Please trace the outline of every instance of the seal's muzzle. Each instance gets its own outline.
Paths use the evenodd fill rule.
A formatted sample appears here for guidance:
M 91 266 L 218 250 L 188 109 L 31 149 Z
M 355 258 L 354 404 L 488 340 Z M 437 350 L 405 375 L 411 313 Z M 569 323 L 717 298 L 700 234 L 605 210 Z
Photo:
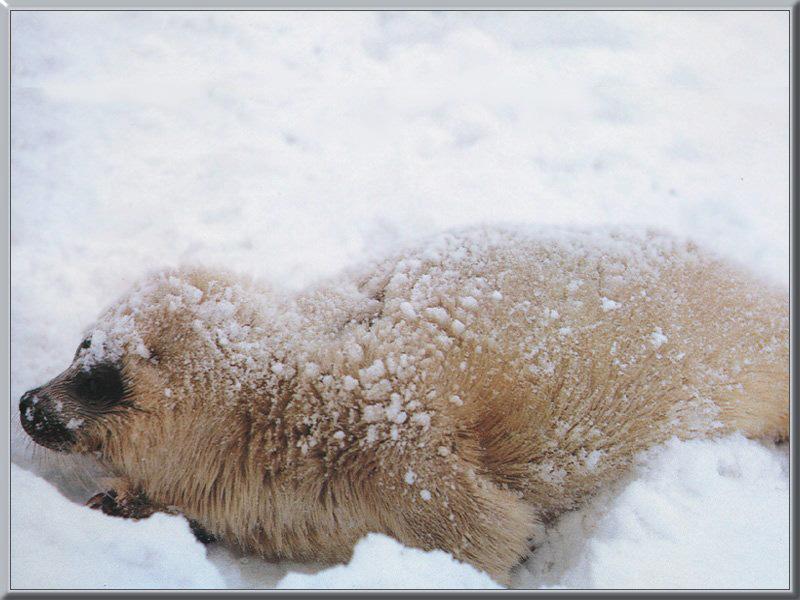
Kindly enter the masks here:
M 67 451 L 76 441 L 74 433 L 66 427 L 60 418 L 53 413 L 55 405 L 45 393 L 39 387 L 25 393 L 21 398 L 19 405 L 21 425 L 27 434 L 38 444 L 56 451 Z

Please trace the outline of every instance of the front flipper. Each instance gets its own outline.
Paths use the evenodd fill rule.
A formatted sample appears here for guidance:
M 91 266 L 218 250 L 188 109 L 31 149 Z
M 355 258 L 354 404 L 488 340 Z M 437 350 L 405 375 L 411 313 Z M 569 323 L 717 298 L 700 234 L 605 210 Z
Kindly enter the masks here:
M 133 494 L 129 493 L 119 493 L 113 489 L 93 495 L 85 505 L 93 509 L 98 509 L 107 515 L 137 520 L 151 516 L 157 509 L 147 499 L 145 495 L 141 492 Z
M 132 493 L 128 492 L 119 493 L 113 489 L 105 492 L 101 492 L 91 497 L 86 503 L 89 508 L 100 510 L 107 515 L 136 520 L 146 518 L 157 512 L 165 512 L 172 513 L 173 511 L 158 508 L 151 503 L 143 492 Z M 217 541 L 216 537 L 204 529 L 200 523 L 188 518 L 190 528 L 196 539 L 206 545 Z
M 217 542 L 218 538 L 206 530 L 198 521 L 191 519 L 188 520 L 190 528 L 196 539 L 205 545 Z

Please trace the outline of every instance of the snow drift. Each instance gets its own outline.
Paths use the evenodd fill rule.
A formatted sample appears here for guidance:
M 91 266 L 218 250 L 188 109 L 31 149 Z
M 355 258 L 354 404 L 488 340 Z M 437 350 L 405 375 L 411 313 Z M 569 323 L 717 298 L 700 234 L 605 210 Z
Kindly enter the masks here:
M 599 494 L 586 508 L 565 515 L 548 533 L 547 542 L 535 552 L 520 572 L 516 585 L 523 587 L 550 586 L 576 588 L 704 589 L 788 589 L 790 582 L 790 520 L 788 448 L 768 447 L 737 435 L 715 440 L 673 440 L 644 454 L 638 467 L 616 489 Z

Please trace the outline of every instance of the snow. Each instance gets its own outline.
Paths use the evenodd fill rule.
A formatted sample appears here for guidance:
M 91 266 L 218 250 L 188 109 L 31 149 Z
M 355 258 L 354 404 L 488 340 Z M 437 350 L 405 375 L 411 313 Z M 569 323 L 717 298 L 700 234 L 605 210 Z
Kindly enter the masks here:
M 613 489 L 605 490 L 582 509 L 567 514 L 550 527 L 535 554 L 514 573 L 513 587 L 739 589 L 758 588 L 785 589 L 789 584 L 789 540 L 790 522 L 788 449 L 769 447 L 736 435 L 716 440 L 671 441 L 644 454 L 634 470 Z M 270 564 L 253 557 L 238 557 L 224 547 L 212 546 L 208 552 L 193 537 L 184 518 L 159 514 L 138 522 L 111 518 L 68 501 L 50 484 L 13 464 L 11 468 L 11 575 L 13 588 L 219 588 L 223 587 L 334 588 L 499 588 L 489 577 L 439 551 L 429 552 L 408 548 L 383 535 L 371 534 L 357 544 L 350 564 L 324 569 L 315 565 Z M 421 498 L 430 500 L 429 490 L 420 490 Z
M 426 428 L 430 426 L 430 414 L 425 412 L 414 414 L 411 418 L 411 423 L 417 423 Z
M 345 376 L 343 379 L 343 386 L 345 390 L 351 390 L 355 389 L 358 385 L 358 380 L 350 376 Z
M 271 367 L 271 370 L 277 375 L 283 374 L 285 366 L 281 363 L 277 362 L 278 363 L 274 363 Z
M 367 382 L 372 382 L 381 378 L 386 372 L 385 367 L 382 360 L 376 359 L 368 368 L 359 370 L 360 380 Z
M 446 309 L 439 307 L 435 307 L 431 308 L 427 308 L 426 311 L 427 316 L 429 317 L 440 325 L 444 327 L 448 325 L 450 321 L 450 317 Z
M 789 246 L 789 78 L 788 13 L 617 12 L 443 13 L 22 13 L 14 14 L 12 45 L 11 314 L 12 399 L 61 372 L 102 308 L 153 269 L 187 262 L 224 267 L 294 289 L 440 230 L 486 222 L 652 225 L 686 235 L 785 286 L 788 282 Z M 545 542 L 514 577 L 516 587 L 785 587 L 788 583 L 789 480 L 787 451 L 733 437 L 714 441 L 672 442 L 650 453 L 620 485 L 558 520 L 547 532 Z M 374 534 L 361 541 L 350 564 L 303 575 L 320 567 L 267 562 L 213 545 L 204 551 L 180 517 L 160 515 L 135 523 L 107 517 L 78 505 L 100 489 L 83 464 L 31 452 L 11 401 L 12 451 L 12 466 L 11 574 L 14 587 L 433 587 L 491 587 L 489 578 L 439 552 L 423 553 Z M 468 314 L 505 298 L 489 286 L 459 299 L 465 315 L 423 307 L 411 297 L 396 308 L 407 319 L 428 318 L 444 335 L 465 332 Z M 122 351 L 110 342 L 129 334 L 135 351 L 147 353 L 128 321 L 115 320 L 116 330 L 95 329 L 84 355 L 87 365 Z M 236 346 L 243 333 L 226 327 L 232 304 L 219 302 L 207 316 L 220 343 Z M 366 384 L 379 386 L 384 368 L 394 373 L 414 368 L 400 357 L 396 365 L 373 365 L 341 383 L 349 391 Z M 427 415 L 392 404 L 374 416 L 393 423 L 388 434 L 396 440 L 406 420 L 425 426 Z M 171 309 L 200 302 L 199 291 L 176 280 Z M 651 348 L 661 346 L 672 331 L 642 332 Z M 601 307 L 611 319 L 623 300 L 604 298 Z M 583 458 L 587 469 L 601 467 L 604 456 L 591 452 Z M 347 352 L 354 362 L 363 359 L 365 349 L 354 343 Z M 444 248 L 432 248 L 422 259 L 435 261 Z M 574 281 L 566 288 L 572 294 L 587 282 Z M 412 258 L 405 267 L 410 273 L 422 263 Z M 316 377 L 315 363 L 308 362 L 304 373 Z
M 460 302 L 462 306 L 470 310 L 475 310 L 479 307 L 478 302 L 474 297 L 471 296 L 461 297 Z
M 84 419 L 78 418 L 71 418 L 66 425 L 67 429 L 74 430 L 79 428 L 84 424 Z
M 402 302 L 400 305 L 400 309 L 404 315 L 410 319 L 413 319 L 417 317 L 417 314 L 412 304 L 408 302 Z
M 427 552 L 405 547 L 389 537 L 378 534 L 369 534 L 356 545 L 352 559 L 348 565 L 330 568 L 314 574 L 289 573 L 277 585 L 277 589 L 426 589 L 430 588 L 449 589 L 500 589 L 501 587 L 488 576 L 469 565 L 456 561 L 448 554 L 438 550 Z
M 376 405 L 371 405 L 364 408 L 363 413 L 363 418 L 368 422 L 374 422 L 382 419 L 385 414 L 385 410 L 382 406 Z
M 618 309 L 620 307 L 620 303 L 602 296 L 601 301 L 601 306 L 603 311 L 606 312 Z
M 546 534 L 546 541 L 519 572 L 515 584 L 577 588 L 750 589 L 787 589 L 790 584 L 790 520 L 788 451 L 766 447 L 737 435 L 714 441 L 672 441 L 649 452 L 619 489 L 603 493 L 585 508 L 566 515 Z
M 651 345 L 655 348 L 658 348 L 668 341 L 668 336 L 664 335 L 660 327 L 656 327 L 655 331 L 652 332 L 649 337 Z
M 416 475 L 413 470 L 409 469 L 410 470 L 407 470 L 404 476 L 404 481 L 409 485 L 413 485 L 416 479 Z
M 225 583 L 217 568 L 207 560 L 204 546 L 194 538 L 185 519 L 160 513 L 139 522 L 108 517 L 97 511 L 77 505 L 60 495 L 53 485 L 12 463 L 11 468 L 11 567 L 11 588 L 16 589 L 70 589 L 115 588 L 132 589 L 225 588 Z

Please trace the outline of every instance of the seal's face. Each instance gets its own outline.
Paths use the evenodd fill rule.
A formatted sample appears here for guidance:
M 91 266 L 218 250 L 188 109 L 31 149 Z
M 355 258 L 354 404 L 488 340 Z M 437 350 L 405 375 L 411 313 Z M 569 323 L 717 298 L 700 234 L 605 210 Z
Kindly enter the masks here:
M 79 453 L 95 452 L 98 457 L 106 454 L 110 446 L 117 447 L 130 437 L 130 428 L 137 428 L 144 432 L 156 431 L 146 421 L 164 422 L 163 413 L 169 406 L 173 407 L 181 395 L 177 388 L 175 397 L 167 398 L 162 391 L 170 386 L 168 380 L 172 353 L 159 351 L 176 345 L 169 340 L 182 335 L 165 322 L 167 316 L 160 304 L 164 289 L 154 284 L 145 293 L 139 288 L 106 311 L 86 333 L 86 337 L 78 347 L 69 367 L 46 384 L 26 392 L 20 399 L 19 408 L 22 427 L 37 444 L 58 452 Z M 183 329 L 182 319 L 173 317 L 172 321 Z M 141 301 L 140 307 L 131 305 Z
M 164 378 L 168 377 L 165 363 L 171 353 L 158 353 L 159 346 L 169 346 L 169 339 L 181 336 L 170 323 L 184 329 L 183 320 L 162 307 L 170 289 L 164 283 L 166 274 L 145 281 L 105 311 L 87 331 L 68 368 L 47 383 L 25 393 L 19 403 L 20 421 L 24 430 L 38 444 L 55 451 L 77 453 L 93 452 L 103 454 L 108 448 L 126 438 L 130 427 L 141 427 L 142 420 L 151 416 L 158 420 L 167 398 L 151 392 L 161 391 Z
M 104 417 L 131 406 L 129 387 L 124 379 L 119 365 L 112 363 L 98 363 L 84 370 L 76 361 L 65 371 L 46 384 L 25 393 L 20 400 L 20 420 L 23 428 L 36 443 L 55 451 L 68 452 L 76 450 L 88 450 L 87 443 L 79 444 L 82 438 L 81 434 L 88 422 L 95 422 Z M 86 340 L 79 349 L 89 347 Z
M 199 271 L 169 271 L 151 276 L 106 310 L 87 332 L 67 369 L 46 384 L 26 392 L 19 403 L 21 425 L 35 442 L 56 452 L 92 453 L 119 467 L 141 469 L 148 465 L 158 465 L 162 470 L 167 461 L 179 461 L 177 453 L 169 450 L 171 442 L 186 431 L 184 415 L 191 411 L 214 410 L 216 400 L 230 401 L 238 391 L 224 376 L 232 371 L 231 362 L 245 356 L 235 351 L 240 346 L 249 349 L 252 315 L 237 298 L 235 289 L 222 280 Z M 203 432 L 198 431 L 197 444 L 186 445 L 189 453 L 202 451 Z M 246 365 L 235 367 L 244 370 Z

